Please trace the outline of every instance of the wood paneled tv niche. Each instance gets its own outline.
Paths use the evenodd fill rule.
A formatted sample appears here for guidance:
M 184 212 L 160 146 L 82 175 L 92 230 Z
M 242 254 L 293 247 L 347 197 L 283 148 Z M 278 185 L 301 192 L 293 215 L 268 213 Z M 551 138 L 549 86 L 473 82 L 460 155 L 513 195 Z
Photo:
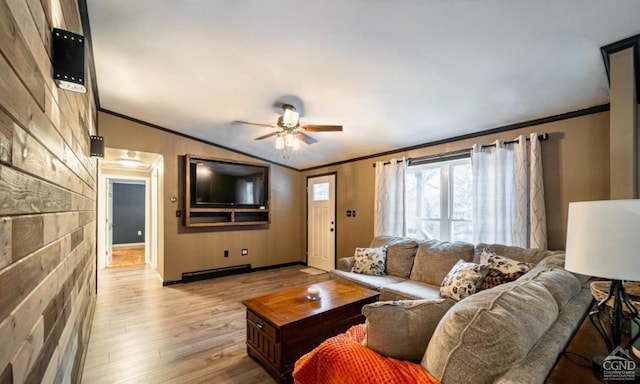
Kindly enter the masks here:
M 184 225 L 190 227 L 263 225 L 270 223 L 269 201 L 270 181 L 270 166 L 265 164 L 232 161 L 188 154 L 184 156 L 186 165 L 185 174 L 185 208 Z

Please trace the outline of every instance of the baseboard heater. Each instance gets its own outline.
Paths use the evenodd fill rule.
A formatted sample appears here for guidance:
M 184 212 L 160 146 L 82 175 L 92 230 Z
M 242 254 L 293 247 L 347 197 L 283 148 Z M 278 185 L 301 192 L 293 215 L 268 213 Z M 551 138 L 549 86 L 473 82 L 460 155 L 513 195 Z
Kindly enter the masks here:
M 184 272 L 182 275 L 182 282 L 189 282 L 208 279 L 226 276 L 251 272 L 251 264 L 244 264 L 242 265 L 227 267 L 205 270 L 190 272 Z

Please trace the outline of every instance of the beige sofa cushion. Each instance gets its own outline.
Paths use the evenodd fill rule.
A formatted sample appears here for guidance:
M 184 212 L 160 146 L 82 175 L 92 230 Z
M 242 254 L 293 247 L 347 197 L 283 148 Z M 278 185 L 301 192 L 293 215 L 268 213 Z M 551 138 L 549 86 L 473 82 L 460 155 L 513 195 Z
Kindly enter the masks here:
M 454 242 L 454 243 L 435 240 L 429 240 L 427 241 L 420 241 L 410 276 L 411 280 L 419 281 L 435 285 L 440 286 L 445 277 L 456 263 L 461 259 L 466 262 L 471 261 L 474 255 L 474 248 L 472 244 L 461 242 Z
M 421 282 L 410 280 L 406 280 L 401 282 L 384 286 L 380 290 L 380 301 L 397 300 L 431 299 L 441 299 L 439 286 L 432 285 Z
M 392 275 L 376 276 L 354 273 L 336 269 L 329 272 L 331 278 L 349 283 L 353 283 L 361 285 L 371 289 L 378 290 L 378 292 L 381 288 L 392 284 L 399 283 L 406 280 Z
M 547 257 L 553 255 L 564 253 L 563 251 L 552 251 L 536 249 L 528 249 L 515 246 L 510 246 L 499 244 L 492 244 L 478 243 L 475 247 L 473 259 L 474 262 L 479 263 L 482 252 L 486 249 L 491 251 L 496 254 L 527 263 L 537 264 Z
M 366 346 L 383 355 L 405 360 L 421 360 L 437 324 L 447 311 L 453 306 L 454 302 L 446 299 L 429 300 L 381 301 L 363 306 L 362 312 L 366 319 L 367 333 Z
M 550 268 L 564 268 L 565 264 L 565 254 L 563 253 L 559 253 L 557 254 L 551 255 L 545 258 L 536 265 L 538 266 L 542 266 Z
M 565 306 L 581 289 L 581 283 L 576 276 L 566 270 L 558 268 L 547 268 L 543 266 L 535 268 L 525 275 L 521 277 L 521 281 L 531 280 L 541 284 L 552 294 L 558 306 L 558 310 L 562 310 Z
M 538 263 L 537 267 L 556 268 L 564 268 L 565 264 L 565 253 L 561 251 L 555 251 L 554 254 L 545 258 L 539 263 Z M 591 276 L 584 275 L 575 273 L 572 273 L 578 280 L 583 286 L 588 285 L 587 283 L 591 278 Z
M 522 362 L 530 350 L 556 319 L 558 313 L 555 299 L 545 287 L 535 281 L 515 281 L 473 295 L 459 302 L 448 311 L 442 319 L 432 337 L 421 364 L 438 380 L 445 383 L 491 383 L 513 365 Z
M 418 241 L 410 238 L 387 236 L 378 236 L 373 239 L 370 245 L 371 248 L 386 246 L 387 248 L 386 267 L 386 274 L 404 278 L 408 278 L 411 272 L 411 271 L 418 246 Z

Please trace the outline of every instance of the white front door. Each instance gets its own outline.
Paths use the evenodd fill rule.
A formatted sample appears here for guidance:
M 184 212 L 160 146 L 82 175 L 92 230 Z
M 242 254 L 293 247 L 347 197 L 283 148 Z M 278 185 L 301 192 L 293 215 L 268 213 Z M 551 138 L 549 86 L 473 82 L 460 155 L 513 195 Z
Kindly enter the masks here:
M 323 176 L 309 177 L 307 181 L 308 237 L 308 266 L 327 271 L 335 269 L 336 220 L 335 187 L 336 178 L 335 173 Z

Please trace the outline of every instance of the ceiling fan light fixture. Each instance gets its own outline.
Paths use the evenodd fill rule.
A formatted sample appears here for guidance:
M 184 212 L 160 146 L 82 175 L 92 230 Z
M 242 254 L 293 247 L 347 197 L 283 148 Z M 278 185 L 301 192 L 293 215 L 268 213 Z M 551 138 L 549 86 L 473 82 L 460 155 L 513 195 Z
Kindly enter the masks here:
M 283 107 L 284 112 L 282 118 L 282 123 L 284 126 L 291 127 L 295 127 L 298 125 L 299 119 L 299 114 L 293 106 L 286 103 Z
M 285 158 L 289 158 L 290 152 L 293 151 L 298 151 L 300 148 L 300 141 L 293 132 L 289 132 L 280 134 L 276 137 L 275 146 L 275 150 L 281 150 L 285 152 Z
M 255 138 L 255 140 L 262 140 L 267 138 L 276 137 L 275 149 L 283 152 L 284 158 L 288 159 L 294 151 L 300 150 L 301 142 L 307 144 L 312 144 L 318 141 L 304 132 L 339 132 L 343 130 L 341 125 L 316 125 L 300 124 L 300 115 L 292 104 L 280 104 L 278 101 L 277 105 L 281 106 L 283 113 L 278 117 L 275 125 L 236 120 L 231 123 L 237 124 L 245 124 L 278 129 L 278 131 L 266 134 Z
M 278 150 L 283 150 L 285 146 L 285 140 L 282 135 L 278 135 L 276 138 L 275 144 L 275 148 Z
M 291 147 L 294 145 L 294 141 L 296 140 L 292 133 L 291 134 L 290 132 L 285 135 L 284 142 L 286 147 Z

